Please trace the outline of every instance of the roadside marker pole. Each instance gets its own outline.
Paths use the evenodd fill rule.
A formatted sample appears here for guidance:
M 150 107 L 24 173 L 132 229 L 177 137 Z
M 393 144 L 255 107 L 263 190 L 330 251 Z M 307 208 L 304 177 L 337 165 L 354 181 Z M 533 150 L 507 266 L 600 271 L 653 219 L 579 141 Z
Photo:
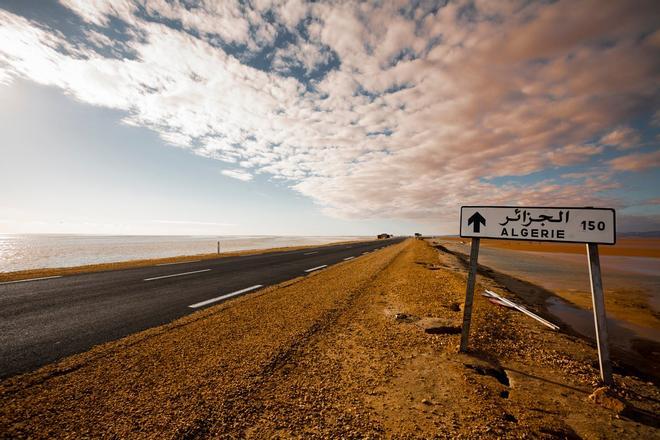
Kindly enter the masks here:
M 608 337 L 604 299 L 600 265 L 598 248 L 598 244 L 589 243 L 586 245 L 588 258 L 593 307 L 596 337 L 598 352 L 601 378 L 606 385 L 613 385 L 612 368 L 610 358 L 608 343 Z
M 464 308 L 462 329 L 460 349 L 461 352 L 467 352 L 468 343 L 471 320 L 474 290 L 477 272 L 477 266 L 480 238 L 472 238 L 469 266 L 469 270 L 467 284 Z

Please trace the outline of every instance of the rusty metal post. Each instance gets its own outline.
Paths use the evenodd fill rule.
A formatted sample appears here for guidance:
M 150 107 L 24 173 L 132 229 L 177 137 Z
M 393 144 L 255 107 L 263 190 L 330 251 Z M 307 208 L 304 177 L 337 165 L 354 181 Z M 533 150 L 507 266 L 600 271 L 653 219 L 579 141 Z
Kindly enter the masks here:
M 599 258 L 598 245 L 590 243 L 586 245 L 587 249 L 594 315 L 595 327 L 601 378 L 606 385 L 613 385 L 612 369 L 609 352 L 606 316 L 600 265 Z
M 470 326 L 471 322 L 472 310 L 474 294 L 474 289 L 476 281 L 478 256 L 480 239 L 478 238 L 472 238 L 468 275 L 464 308 L 462 329 L 460 349 L 461 352 L 467 352 Z

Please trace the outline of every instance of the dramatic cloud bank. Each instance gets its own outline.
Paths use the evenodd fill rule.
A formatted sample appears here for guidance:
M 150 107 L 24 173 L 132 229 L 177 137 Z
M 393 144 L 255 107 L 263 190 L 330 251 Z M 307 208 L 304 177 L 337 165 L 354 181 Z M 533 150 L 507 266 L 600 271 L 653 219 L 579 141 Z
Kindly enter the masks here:
M 259 173 L 286 180 L 295 190 L 314 199 L 331 215 L 356 218 L 389 217 L 438 220 L 454 218 L 459 204 L 477 203 L 572 204 L 613 204 L 624 208 L 627 202 L 607 194 L 619 187 L 619 174 L 659 167 L 657 139 L 643 139 L 638 124 L 657 125 L 660 78 L 660 15 L 657 1 L 529 1 L 385 2 L 381 5 L 359 2 L 254 1 L 250 7 L 241 2 L 223 1 L 173 2 L 162 0 L 121 1 L 61 0 L 66 11 L 79 21 L 75 33 L 0 10 L 0 82 L 9 83 L 17 76 L 60 88 L 82 102 L 126 111 L 125 123 L 154 129 L 167 142 L 228 164 L 224 174 L 247 182 Z M 553 178 L 515 179 L 546 170 L 560 170 Z

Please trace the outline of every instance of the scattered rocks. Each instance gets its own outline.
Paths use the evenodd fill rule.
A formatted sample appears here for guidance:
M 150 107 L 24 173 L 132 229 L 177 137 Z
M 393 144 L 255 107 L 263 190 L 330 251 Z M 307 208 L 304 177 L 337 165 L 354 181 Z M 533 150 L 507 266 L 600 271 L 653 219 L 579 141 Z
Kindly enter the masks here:
M 395 320 L 401 322 L 410 323 L 415 322 L 420 320 L 420 318 L 416 316 L 404 313 L 396 313 L 395 316 Z
M 480 375 L 485 376 L 490 376 L 494 378 L 503 385 L 509 387 L 510 385 L 509 378 L 506 371 L 498 367 L 491 367 L 480 365 L 465 364 L 465 368 L 466 367 L 474 371 Z
M 608 387 L 599 387 L 587 398 L 592 402 L 598 405 L 611 410 L 619 414 L 625 410 L 626 406 L 624 402 L 613 395 L 613 394 Z
M 518 421 L 516 417 L 508 413 L 504 413 L 503 417 L 505 421 L 515 423 L 519 422 Z

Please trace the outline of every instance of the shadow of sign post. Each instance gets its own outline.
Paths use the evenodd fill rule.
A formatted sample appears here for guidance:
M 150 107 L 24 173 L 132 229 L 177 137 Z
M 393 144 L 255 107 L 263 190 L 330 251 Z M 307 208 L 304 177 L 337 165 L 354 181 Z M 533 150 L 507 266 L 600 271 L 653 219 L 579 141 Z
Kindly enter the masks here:
M 605 384 L 613 385 L 601 272 L 598 249 L 598 244 L 614 245 L 616 241 L 615 210 L 608 208 L 574 207 L 528 207 L 506 206 L 462 206 L 460 214 L 460 237 L 472 238 L 461 338 L 460 351 L 467 353 L 478 262 L 480 238 L 511 240 L 563 242 L 572 243 L 585 243 L 587 252 L 600 371 L 601 378 Z

